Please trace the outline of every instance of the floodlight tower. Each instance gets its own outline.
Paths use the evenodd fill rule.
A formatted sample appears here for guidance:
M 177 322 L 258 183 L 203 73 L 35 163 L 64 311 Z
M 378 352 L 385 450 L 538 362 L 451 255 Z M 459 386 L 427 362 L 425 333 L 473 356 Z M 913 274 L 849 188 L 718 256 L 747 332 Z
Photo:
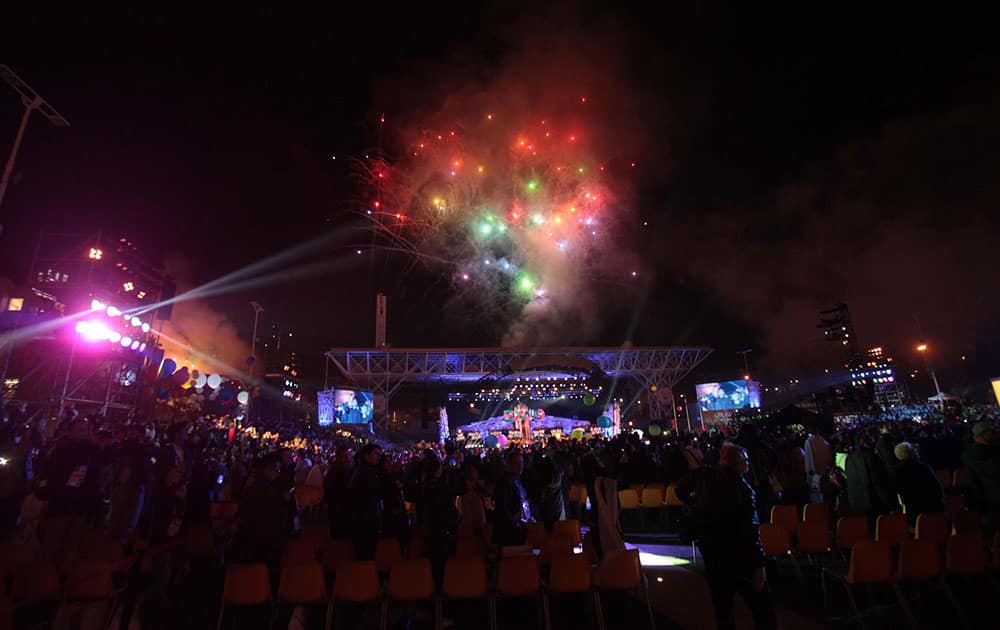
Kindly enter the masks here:
M 36 110 L 57 127 L 68 127 L 70 123 L 14 72 L 6 65 L 0 63 L 0 77 L 20 95 L 24 107 L 24 111 L 15 137 L 14 142 L 0 181 L 0 207 L 1 207 L 9 181 L 12 175 L 15 160 L 21 144 L 28 121 L 32 112 Z M 2 233 L 2 225 L 0 225 L 0 233 Z

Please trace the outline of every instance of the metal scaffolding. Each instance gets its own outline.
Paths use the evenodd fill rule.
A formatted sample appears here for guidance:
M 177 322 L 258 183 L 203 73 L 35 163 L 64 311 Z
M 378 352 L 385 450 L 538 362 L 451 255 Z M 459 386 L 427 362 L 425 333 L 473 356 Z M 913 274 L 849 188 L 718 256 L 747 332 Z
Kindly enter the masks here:
M 674 386 L 703 361 L 713 350 L 705 347 L 638 347 L 632 348 L 589 347 L 585 348 L 546 348 L 529 350 L 442 348 L 400 349 L 370 348 L 337 348 L 326 351 L 327 381 L 324 386 L 329 389 L 329 367 L 332 363 L 342 380 L 339 385 L 363 388 L 383 397 L 387 408 L 389 401 L 404 383 L 469 383 L 491 376 L 510 374 L 521 370 L 525 364 L 533 366 L 579 364 L 581 360 L 589 361 L 595 370 L 613 379 L 627 378 L 634 381 L 647 391 L 672 390 Z M 651 418 L 658 420 L 665 418 L 665 409 L 659 397 L 653 394 L 649 397 Z M 376 415 L 376 429 L 384 429 L 387 413 Z

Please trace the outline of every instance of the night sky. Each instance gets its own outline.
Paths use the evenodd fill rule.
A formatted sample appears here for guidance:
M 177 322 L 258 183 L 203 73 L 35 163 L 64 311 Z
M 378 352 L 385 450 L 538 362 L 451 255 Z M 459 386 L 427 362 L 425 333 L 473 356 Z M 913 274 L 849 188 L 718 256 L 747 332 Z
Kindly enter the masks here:
M 752 346 L 755 369 L 767 380 L 834 367 L 838 358 L 815 327 L 817 309 L 841 300 L 849 303 L 862 345 L 883 345 L 905 359 L 920 336 L 931 342 L 943 372 L 959 379 L 963 353 L 999 375 L 1000 300 L 996 278 L 1000 157 L 1000 64 L 985 17 L 937 6 L 933 14 L 853 12 L 840 5 L 753 3 L 741 7 L 613 8 L 582 2 L 544 8 L 491 2 L 416 6 L 304 9 L 270 6 L 235 9 L 106 10 L 89 6 L 87 13 L 4 14 L 3 59 L 72 122 L 69 129 L 54 129 L 40 117 L 32 119 L 1 214 L 0 274 L 22 281 L 36 234 L 41 227 L 119 231 L 163 258 L 182 286 L 191 287 L 321 234 L 335 232 L 327 246 L 292 265 L 331 261 L 324 272 L 183 307 L 176 323 L 188 338 L 237 365 L 245 358 L 252 320 L 251 299 L 265 306 L 262 324 L 295 333 L 283 346 L 304 356 L 308 378 L 321 379 L 322 348 L 372 344 L 375 291 L 389 294 L 389 341 L 397 346 L 498 345 L 506 322 L 464 310 L 439 270 L 420 267 L 398 254 L 347 256 L 367 238 L 350 212 L 365 194 L 351 174 L 350 159 L 377 150 L 378 116 L 385 112 L 384 152 L 398 151 L 396 131 L 438 111 L 458 95 L 525 82 L 525 94 L 593 93 L 630 130 L 625 141 L 639 166 L 632 182 L 637 227 L 626 235 L 646 268 L 640 284 L 625 294 L 610 287 L 595 308 L 602 325 L 585 333 L 567 329 L 562 344 L 705 344 L 719 349 L 706 373 L 736 376 L 742 363 L 734 351 Z M 20 115 L 17 98 L 0 85 L 0 136 L 5 155 Z

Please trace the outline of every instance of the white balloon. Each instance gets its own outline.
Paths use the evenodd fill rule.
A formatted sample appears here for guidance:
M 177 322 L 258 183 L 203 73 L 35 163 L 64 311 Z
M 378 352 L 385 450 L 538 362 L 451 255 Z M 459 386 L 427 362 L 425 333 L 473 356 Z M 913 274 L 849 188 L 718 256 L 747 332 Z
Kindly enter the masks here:
M 244 405 L 248 403 L 249 397 L 249 393 L 246 391 L 242 391 L 237 395 L 237 399 L 239 403 Z
M 208 386 L 213 389 L 217 389 L 221 383 L 222 379 L 220 375 L 216 374 L 212 374 L 208 376 L 207 381 Z
M 207 382 L 208 378 L 205 374 L 199 374 L 195 378 L 195 387 L 201 388 L 205 386 Z

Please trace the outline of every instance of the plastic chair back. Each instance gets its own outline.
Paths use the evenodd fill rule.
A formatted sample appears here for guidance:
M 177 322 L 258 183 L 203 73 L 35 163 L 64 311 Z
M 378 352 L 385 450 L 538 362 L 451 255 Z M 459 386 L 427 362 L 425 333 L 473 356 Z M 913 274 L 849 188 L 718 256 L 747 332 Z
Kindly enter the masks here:
M 876 542 L 883 542 L 893 545 L 898 545 L 909 538 L 906 519 L 906 516 L 902 514 L 890 514 L 879 516 L 876 522 Z
M 289 540 L 285 545 L 281 555 L 281 567 L 287 567 L 301 565 L 310 563 L 316 560 L 316 554 L 314 545 L 311 542 L 302 540 Z
M 235 564 L 227 566 L 223 594 L 223 600 L 224 604 L 245 605 L 257 605 L 271 602 L 270 582 L 267 566 L 261 562 L 252 564 Z
M 314 550 L 318 550 L 328 543 L 331 539 L 329 527 L 326 523 L 314 522 L 304 524 L 299 539 L 312 545 Z
M 394 600 L 413 601 L 431 598 L 434 594 L 434 583 L 429 560 L 422 559 L 418 560 L 402 560 L 394 564 L 389 574 L 387 592 Z
M 544 542 L 546 534 L 544 524 L 540 522 L 529 522 L 526 524 L 527 528 L 527 534 L 525 544 L 533 548 L 541 548 Z
M 953 470 L 952 487 L 955 488 L 967 488 L 970 484 L 970 479 L 968 470 L 963 468 Z
M 802 517 L 803 522 L 820 522 L 828 526 L 829 524 L 829 508 L 827 504 L 823 503 L 811 503 L 804 506 Z
M 952 471 L 944 469 L 934 471 L 935 475 L 938 480 L 941 484 L 942 488 L 946 491 L 952 487 L 953 476 L 952 475 Z
M 402 559 L 401 547 L 399 541 L 395 538 L 384 538 L 377 542 L 375 554 L 375 562 L 380 572 L 384 572 L 390 570 L 393 565 Z
M 569 555 L 573 555 L 573 546 L 569 537 L 561 535 L 554 534 L 547 536 L 540 550 L 539 559 L 544 563 L 548 563 L 555 557 Z
M 570 503 L 585 504 L 587 499 L 587 489 L 585 484 L 574 484 L 570 487 L 568 499 Z
M 840 517 L 837 522 L 836 535 L 836 546 L 840 549 L 852 549 L 855 544 L 862 542 L 870 541 L 870 535 L 867 517 L 861 516 Z
M 357 603 L 372 602 L 378 599 L 379 593 L 379 579 L 377 565 L 372 561 L 352 561 L 343 565 L 338 569 L 334 585 L 334 599 Z
M 328 542 L 323 548 L 322 552 L 325 568 L 330 571 L 337 571 L 341 566 L 354 560 L 354 549 L 351 541 L 344 539 L 336 539 Z
M 197 555 L 214 555 L 216 551 L 214 532 L 210 525 L 203 526 L 194 526 L 190 527 L 187 533 L 185 543 L 185 550 L 188 554 Z
M 461 522 L 458 527 L 457 534 L 458 538 L 467 538 L 474 537 L 477 535 L 474 527 L 470 523 L 466 522 Z
M 799 519 L 796 505 L 777 505 L 772 507 L 770 518 L 770 523 L 790 531 L 796 530 L 799 523 Z
M 941 568 L 940 557 L 937 546 L 933 543 L 921 540 L 903 540 L 900 546 L 897 577 L 901 579 L 930 579 L 940 574 Z
M 673 483 L 666 487 L 666 494 L 665 503 L 667 507 L 682 507 L 686 504 L 681 500 L 677 494 L 677 485 Z
M 664 503 L 663 487 L 650 487 L 648 486 L 643 489 L 641 496 L 641 504 L 643 508 L 661 508 Z
M 308 562 L 285 566 L 281 570 L 278 593 L 278 600 L 282 602 L 303 604 L 307 603 L 326 602 L 326 590 L 325 577 L 322 565 L 316 559 Z
M 463 559 L 474 559 L 476 558 L 485 559 L 487 555 L 487 551 L 486 546 L 483 540 L 479 538 L 459 538 L 457 542 L 456 552 L 455 557 Z
M 555 557 L 552 561 L 548 584 L 550 592 L 565 593 L 576 593 L 590 590 L 592 583 L 591 568 L 588 559 L 582 554 L 574 554 Z
M 765 555 L 770 556 L 780 556 L 789 554 L 791 550 L 791 530 L 776 524 L 766 523 L 760 525 L 759 531 L 761 542 Z
M 598 569 L 599 584 L 601 588 L 615 590 L 626 590 L 640 587 L 642 575 L 638 549 L 627 549 L 616 553 L 606 558 L 603 564 Z
M 568 537 L 572 546 L 579 546 L 582 542 L 581 528 L 579 520 L 573 519 L 567 519 L 569 520 L 555 521 L 553 525 L 553 534 Z
M 619 508 L 622 510 L 632 510 L 640 508 L 640 497 L 638 492 L 634 489 L 619 490 L 618 493 Z
M 449 559 L 446 564 L 443 583 L 443 592 L 447 597 L 455 599 L 466 599 L 482 597 L 486 595 L 488 587 L 485 562 L 483 558 L 467 558 L 459 557 Z
M 797 551 L 804 553 L 823 553 L 830 550 L 830 533 L 828 524 L 824 521 L 804 521 L 798 531 L 798 536 Z
M 946 563 L 945 568 L 948 573 L 967 574 L 976 574 L 983 573 L 986 568 L 983 539 L 980 534 L 953 535 L 948 540 L 946 552 Z
M 952 514 L 953 535 L 981 535 L 982 529 L 981 517 L 979 513 L 973 512 L 962 511 Z
M 917 516 L 915 536 L 916 540 L 931 543 L 937 545 L 942 545 L 946 543 L 949 533 L 947 518 L 944 513 L 924 513 Z
M 965 511 L 965 498 L 961 495 L 945 495 L 945 512 L 952 516 L 956 513 Z
M 892 573 L 891 552 L 891 546 L 883 542 L 864 541 L 853 545 L 847 577 L 848 583 L 880 583 L 889 581 Z
M 533 556 L 514 556 L 501 558 L 499 565 L 496 589 L 499 594 L 511 596 L 523 596 L 533 594 L 539 590 L 540 584 L 539 566 L 537 558 Z
M 61 596 L 60 578 L 58 570 L 52 565 L 46 562 L 40 562 L 35 564 L 18 566 L 14 575 L 11 598 L 13 603 L 17 605 L 59 600 Z

